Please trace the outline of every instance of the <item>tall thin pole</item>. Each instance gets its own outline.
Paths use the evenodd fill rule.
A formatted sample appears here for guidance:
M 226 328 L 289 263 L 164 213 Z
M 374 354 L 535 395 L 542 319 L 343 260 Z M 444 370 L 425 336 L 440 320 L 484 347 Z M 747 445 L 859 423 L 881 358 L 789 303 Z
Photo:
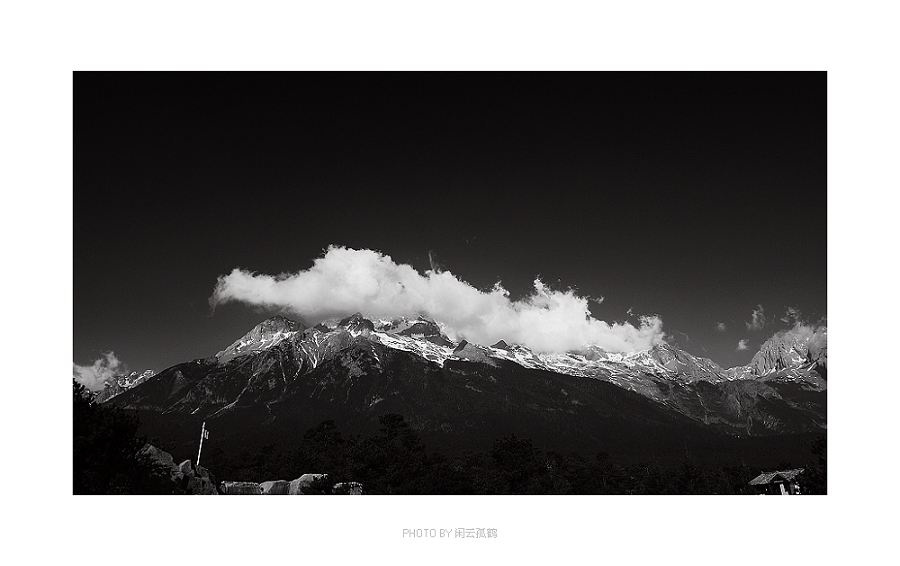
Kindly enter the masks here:
M 200 455 L 202 450 L 202 446 L 204 438 L 208 438 L 208 432 L 205 428 L 205 420 L 202 426 L 200 439 L 200 443 L 198 452 L 197 463 L 196 465 L 199 469 Z

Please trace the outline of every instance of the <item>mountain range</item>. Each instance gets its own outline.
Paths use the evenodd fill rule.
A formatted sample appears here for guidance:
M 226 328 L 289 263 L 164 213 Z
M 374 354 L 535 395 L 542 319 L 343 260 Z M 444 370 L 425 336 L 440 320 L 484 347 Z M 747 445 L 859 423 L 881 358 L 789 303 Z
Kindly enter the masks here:
M 369 319 L 358 313 L 341 320 L 330 320 L 312 327 L 281 316 L 269 318 L 214 356 L 178 364 L 155 374 L 119 381 L 99 400 L 139 411 L 148 433 L 163 436 L 189 450 L 204 419 L 221 445 L 234 448 L 289 441 L 326 419 L 333 420 L 350 434 L 375 431 L 379 416 L 397 412 L 431 444 L 451 450 L 481 449 L 504 434 L 533 438 L 537 444 L 559 450 L 609 451 L 637 459 L 691 449 L 729 453 L 734 443 L 754 443 L 753 439 L 824 434 L 826 427 L 827 375 L 826 330 L 822 327 L 815 332 L 781 331 L 765 342 L 748 365 L 728 369 L 665 343 L 635 353 L 612 353 L 593 346 L 565 353 L 542 353 L 502 340 L 490 346 L 451 340 L 436 321 L 424 318 Z
M 104 383 L 104 388 L 96 392 L 94 398 L 97 402 L 102 403 L 142 383 L 156 374 L 153 370 L 146 370 L 142 372 L 135 371 L 125 374 L 120 374 L 114 375 L 106 379 Z

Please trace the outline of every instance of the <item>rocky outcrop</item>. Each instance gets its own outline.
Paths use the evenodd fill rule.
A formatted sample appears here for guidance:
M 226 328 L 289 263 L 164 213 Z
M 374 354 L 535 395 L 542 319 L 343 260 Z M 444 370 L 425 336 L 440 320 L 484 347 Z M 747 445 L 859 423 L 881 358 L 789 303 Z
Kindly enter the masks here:
M 214 480 L 207 469 L 201 466 L 193 469 L 192 471 L 184 473 L 182 480 L 182 485 L 186 494 L 199 495 L 217 495 L 216 485 Z M 185 462 L 190 466 L 190 461 Z M 181 466 L 183 470 L 184 461 Z
M 262 495 L 262 489 L 260 484 L 254 482 L 232 481 L 225 481 L 220 486 L 221 490 L 224 495 Z
M 307 473 L 292 481 L 290 483 L 288 494 L 293 495 L 298 495 L 311 494 L 313 491 L 314 483 L 327 477 L 327 474 L 317 474 Z
M 190 460 L 185 460 L 178 465 L 174 464 L 174 458 L 168 453 L 152 445 L 146 444 L 141 453 L 147 456 L 155 463 L 169 472 L 170 479 L 178 487 L 177 491 L 185 494 L 200 495 L 218 495 L 215 480 L 207 469 L 201 466 L 194 466 Z
M 283 480 L 277 480 L 273 481 L 267 481 L 260 484 L 261 494 L 266 495 L 288 495 L 291 482 Z
M 294 495 L 325 494 L 360 495 L 364 493 L 362 484 L 358 482 L 341 482 L 330 487 L 326 485 L 328 474 L 319 474 L 307 473 L 292 481 L 280 480 L 273 480 L 260 483 L 241 481 L 225 481 L 220 485 L 221 492 L 226 495 Z
M 166 467 L 167 469 L 177 470 L 179 467 L 174 464 L 174 460 L 171 454 L 160 449 L 150 444 L 146 444 L 141 451 L 141 454 L 149 457 L 153 462 Z
M 442 333 L 440 328 L 434 321 L 420 317 L 420 318 L 407 328 L 399 332 L 398 335 L 422 339 L 440 346 L 449 347 L 453 347 L 453 342 L 447 336 Z

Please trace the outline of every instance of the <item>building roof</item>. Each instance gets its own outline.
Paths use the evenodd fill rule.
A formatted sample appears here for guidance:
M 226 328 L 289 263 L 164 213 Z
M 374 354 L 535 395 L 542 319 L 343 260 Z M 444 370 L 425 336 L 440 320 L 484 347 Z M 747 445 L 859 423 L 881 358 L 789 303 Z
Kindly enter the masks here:
M 788 481 L 792 480 L 805 470 L 802 468 L 795 469 L 769 472 L 764 472 L 749 482 L 750 485 L 764 485 L 770 483 L 778 477 Z

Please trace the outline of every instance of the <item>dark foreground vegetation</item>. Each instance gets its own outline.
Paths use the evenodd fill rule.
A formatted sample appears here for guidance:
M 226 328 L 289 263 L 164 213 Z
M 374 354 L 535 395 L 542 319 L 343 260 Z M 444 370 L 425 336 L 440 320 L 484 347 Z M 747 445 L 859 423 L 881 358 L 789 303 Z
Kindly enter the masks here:
M 140 425 L 137 417 L 116 407 L 96 404 L 84 386 L 73 381 L 73 494 L 162 494 L 177 493 L 166 471 L 141 452 L 146 440 L 135 435 Z
M 367 494 L 729 494 L 750 494 L 755 492 L 747 483 L 761 471 L 748 466 L 708 467 L 687 455 L 677 467 L 666 467 L 653 463 L 622 465 L 603 452 L 587 456 L 575 453 L 564 454 L 536 449 L 530 440 L 511 436 L 495 440 L 489 452 L 466 452 L 453 456 L 427 450 L 416 433 L 400 415 L 384 415 L 378 435 L 365 437 L 353 435 L 344 440 L 333 421 L 325 421 L 306 432 L 300 445 L 292 449 L 270 444 L 259 450 L 227 454 L 221 449 L 212 449 L 205 463 L 221 477 L 249 481 L 290 478 L 307 471 L 329 474 L 330 482 L 357 481 L 363 484 Z M 824 438 L 820 441 L 821 451 L 815 463 L 797 463 L 813 469 L 804 487 L 807 493 L 824 493 Z M 784 469 L 795 467 L 788 461 L 778 467 Z
M 226 451 L 221 447 L 204 448 L 203 462 L 218 478 L 236 481 L 290 480 L 304 473 L 328 473 L 330 483 L 361 482 L 367 494 L 754 494 L 748 482 L 762 470 L 745 464 L 730 466 L 707 466 L 687 453 L 677 466 L 664 466 L 653 462 L 621 464 L 604 452 L 589 455 L 543 451 L 535 447 L 530 439 L 508 436 L 495 440 L 489 452 L 468 451 L 452 455 L 429 450 L 401 415 L 390 414 L 380 417 L 380 431 L 370 436 L 354 435 L 344 438 L 333 421 L 327 420 L 305 432 L 298 446 L 268 444 L 257 450 Z M 159 469 L 138 454 L 146 439 L 137 437 L 138 418 L 118 409 L 92 402 L 75 386 L 74 493 L 177 493 Z M 814 443 L 810 462 L 780 462 L 776 468 L 806 467 L 804 493 L 826 493 L 826 444 L 824 436 Z

